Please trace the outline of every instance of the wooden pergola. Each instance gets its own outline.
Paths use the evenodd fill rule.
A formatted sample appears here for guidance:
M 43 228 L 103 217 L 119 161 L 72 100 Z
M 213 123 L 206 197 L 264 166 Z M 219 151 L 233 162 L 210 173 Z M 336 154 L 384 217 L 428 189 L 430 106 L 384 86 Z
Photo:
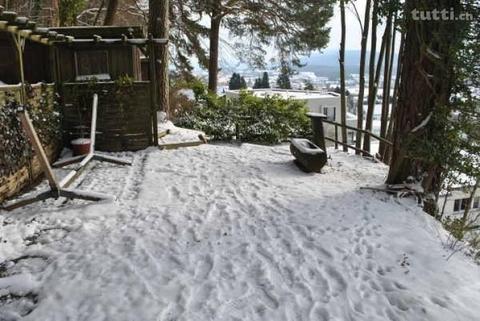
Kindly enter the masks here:
M 7 31 L 22 38 L 24 38 L 47 45 L 51 45 L 57 43 L 89 43 L 93 44 L 98 43 L 104 43 L 108 44 L 117 43 L 121 43 L 135 45 L 139 46 L 151 44 L 167 44 L 168 40 L 167 39 L 150 37 L 146 38 L 131 38 L 127 33 L 120 38 L 103 38 L 97 35 L 92 35 L 92 39 L 78 39 L 74 37 L 63 34 L 45 27 L 37 27 L 35 22 L 31 21 L 26 17 L 19 17 L 16 12 L 10 11 L 5 11 L 3 6 L 0 6 L 0 30 Z

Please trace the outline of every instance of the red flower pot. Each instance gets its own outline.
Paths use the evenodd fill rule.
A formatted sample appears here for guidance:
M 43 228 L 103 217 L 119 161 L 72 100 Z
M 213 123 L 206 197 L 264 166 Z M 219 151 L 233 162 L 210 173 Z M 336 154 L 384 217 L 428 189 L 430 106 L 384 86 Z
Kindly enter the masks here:
M 74 156 L 85 155 L 89 153 L 90 151 L 90 143 L 91 143 L 90 139 L 82 138 L 77 138 L 79 139 L 72 140 L 71 143 Z

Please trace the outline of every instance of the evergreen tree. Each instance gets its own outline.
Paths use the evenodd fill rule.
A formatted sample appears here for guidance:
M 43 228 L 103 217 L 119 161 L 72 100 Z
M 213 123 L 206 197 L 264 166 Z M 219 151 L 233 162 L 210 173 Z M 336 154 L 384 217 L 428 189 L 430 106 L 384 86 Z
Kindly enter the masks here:
M 243 76 L 241 77 L 240 78 L 240 88 L 238 89 L 245 89 L 247 88 L 247 84 Z
M 478 85 L 478 55 L 474 51 L 478 46 L 478 26 L 475 21 L 445 20 L 434 22 L 415 19 L 408 13 L 406 20 L 405 48 L 402 56 L 403 64 L 398 95 L 398 106 L 394 112 L 393 147 L 391 163 L 387 180 L 387 184 L 401 184 L 411 177 L 421 180 L 426 195 L 438 198 L 446 170 L 452 170 L 472 162 L 468 161 L 468 157 L 461 157 L 465 150 L 467 155 L 478 155 L 478 139 L 469 129 L 478 122 L 478 100 L 470 89 Z M 427 9 L 432 10 L 440 5 L 451 6 L 457 12 L 464 10 L 475 10 L 471 16 L 478 14 L 478 4 L 470 0 L 472 7 L 462 5 L 460 0 L 450 1 L 437 1 L 431 0 L 419 2 L 412 0 L 407 0 L 406 5 L 406 13 Z M 437 214 L 436 198 L 429 197 L 425 202 L 425 210 L 432 214 Z M 453 121 L 451 112 L 459 114 L 459 121 Z M 470 176 L 479 176 L 478 172 L 471 171 Z M 465 172 L 465 168 L 457 170 Z
M 229 89 L 232 90 L 236 90 L 248 88 L 245 80 L 243 76 L 242 78 L 239 73 L 233 73 L 230 79 L 229 84 Z
M 191 22 L 202 34 L 197 37 L 189 37 L 187 41 L 195 41 L 199 38 L 207 38 L 209 43 L 207 56 L 205 49 L 201 58 L 209 57 L 207 63 L 209 74 L 209 90 L 215 93 L 217 85 L 217 76 L 219 69 L 218 60 L 219 56 L 221 28 L 225 28 L 234 36 L 247 40 L 235 44 L 236 52 L 241 60 L 255 66 L 261 66 L 265 64 L 265 47 L 274 46 L 279 52 L 288 53 L 293 63 L 299 63 L 299 56 L 323 48 L 328 44 L 330 29 L 327 25 L 333 13 L 334 0 L 266 0 L 262 1 L 240 0 L 176 0 L 189 14 L 188 19 L 182 21 L 185 17 L 183 11 L 179 10 L 179 21 L 184 29 L 189 29 Z M 208 35 L 204 34 L 204 29 L 198 26 L 199 17 L 209 16 L 210 25 L 206 29 Z
M 256 77 L 255 82 L 253 86 L 253 89 L 258 89 L 263 88 L 263 83 L 261 78 L 257 78 Z
M 306 81 L 305 85 L 304 90 L 315 90 L 315 89 L 311 81 L 307 80 L 309 81 Z
M 277 83 L 277 87 L 283 89 L 291 89 L 290 75 L 294 73 L 293 72 L 290 64 L 283 54 L 280 58 L 280 63 L 281 61 L 280 68 L 280 75 L 278 76 Z
M 291 84 L 290 80 L 289 75 L 288 73 L 284 73 L 280 74 L 277 80 L 277 86 L 282 89 L 291 89 Z
M 267 72 L 264 72 L 261 80 L 261 85 L 262 87 L 260 88 L 270 88 L 270 85 L 269 76 Z

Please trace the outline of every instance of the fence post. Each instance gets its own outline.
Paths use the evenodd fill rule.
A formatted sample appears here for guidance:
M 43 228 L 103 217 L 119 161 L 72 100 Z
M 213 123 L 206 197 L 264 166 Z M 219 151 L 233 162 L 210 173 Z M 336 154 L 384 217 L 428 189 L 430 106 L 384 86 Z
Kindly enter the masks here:
M 334 125 L 335 129 L 335 149 L 338 149 L 338 126 L 336 125 Z
M 323 120 L 327 118 L 324 114 L 320 113 L 316 113 L 310 112 L 306 114 L 311 120 L 312 124 L 313 134 L 313 141 L 318 147 L 322 148 L 325 152 L 326 154 L 325 139 L 323 124 Z

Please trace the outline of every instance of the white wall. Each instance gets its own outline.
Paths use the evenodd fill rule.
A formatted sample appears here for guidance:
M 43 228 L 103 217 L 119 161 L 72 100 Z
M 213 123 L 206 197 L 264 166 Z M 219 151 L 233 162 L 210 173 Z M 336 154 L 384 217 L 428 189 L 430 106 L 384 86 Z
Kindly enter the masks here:
M 462 190 L 454 190 L 447 196 L 447 200 L 445 206 L 444 216 L 456 216 L 460 217 L 464 214 L 464 210 L 454 211 L 455 200 L 466 199 L 470 197 L 470 193 L 466 192 Z M 441 211 L 444 205 L 445 200 L 445 196 L 441 196 L 439 199 L 438 204 L 440 211 Z M 473 215 L 476 213 L 480 213 L 480 208 L 472 208 L 469 215 Z M 480 190 L 477 190 L 475 197 L 480 197 Z

